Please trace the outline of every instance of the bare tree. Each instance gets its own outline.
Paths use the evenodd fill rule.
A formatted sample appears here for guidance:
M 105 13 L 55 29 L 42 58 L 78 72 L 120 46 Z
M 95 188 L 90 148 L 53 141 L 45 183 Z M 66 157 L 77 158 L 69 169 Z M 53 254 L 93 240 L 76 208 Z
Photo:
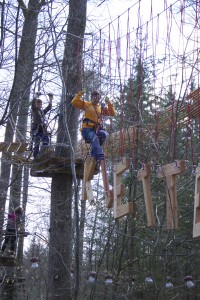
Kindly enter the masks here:
M 79 1 L 69 0 L 69 10 L 68 25 L 66 37 L 64 54 L 62 66 L 63 92 L 60 108 L 61 114 L 59 120 L 59 131 L 57 139 L 58 143 L 65 143 L 71 146 L 67 149 L 63 147 L 56 147 L 56 155 L 71 157 L 71 174 L 67 175 L 57 174 L 52 177 L 51 209 L 50 224 L 49 260 L 49 299 L 72 299 L 71 279 L 70 274 L 72 254 L 72 209 L 73 187 L 75 191 L 75 199 L 76 211 L 78 215 L 77 192 L 77 184 L 75 170 L 75 161 L 74 148 L 76 145 L 78 123 L 77 125 L 78 114 L 77 110 L 73 108 L 70 103 L 72 98 L 81 86 L 81 64 L 84 32 L 86 23 L 86 10 L 87 0 L 77 0 Z M 75 285 L 74 299 L 76 299 L 78 294 L 78 288 L 79 284 L 77 275 Z M 78 272 L 78 264 L 76 264 L 76 275 Z M 80 255 L 76 253 L 77 260 Z M 77 215 L 77 223 L 79 219 Z
M 11 143 L 15 136 L 17 141 L 21 141 L 24 142 L 26 138 L 29 103 L 30 90 L 34 68 L 35 43 L 37 34 L 38 22 L 38 15 L 43 5 L 46 5 L 45 1 L 39 1 L 30 0 L 27 7 L 26 6 L 23 1 L 19 0 L 19 4 L 17 9 L 16 24 L 18 24 L 18 21 L 20 9 L 22 9 L 24 17 L 24 21 L 21 40 L 18 53 L 18 25 L 16 26 L 15 41 L 16 47 L 15 70 L 13 83 L 5 112 L 9 109 L 7 116 L 7 120 L 4 143 Z M 10 171 L 11 169 L 10 154 L 6 153 L 2 153 L 1 170 L 1 184 L 0 209 L 1 213 L 0 218 L 0 228 L 2 229 L 4 220 L 5 204 L 9 185 Z M 23 169 L 22 166 L 13 166 L 12 172 L 11 189 L 11 200 L 10 207 L 14 207 L 20 204 L 20 194 L 22 182 L 22 173 Z M 14 289 L 4 284 L 2 291 L 2 295 L 3 299 L 9 299 L 13 297 Z M 24 184 L 27 186 L 28 178 L 26 175 Z M 22 241 L 21 246 L 24 245 Z M 21 250 L 21 257 L 23 252 Z M 10 274 L 12 273 L 13 269 Z

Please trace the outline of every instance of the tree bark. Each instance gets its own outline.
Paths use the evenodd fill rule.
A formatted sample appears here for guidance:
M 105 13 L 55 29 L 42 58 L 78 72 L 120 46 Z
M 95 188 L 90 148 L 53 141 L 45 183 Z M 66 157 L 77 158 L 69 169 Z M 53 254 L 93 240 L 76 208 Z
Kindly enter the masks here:
M 18 56 L 16 54 L 16 61 L 14 79 L 8 102 L 9 102 L 9 109 L 4 142 L 8 143 L 12 143 L 15 133 L 16 135 L 16 140 L 24 142 L 26 138 L 29 103 L 30 89 L 34 68 L 34 62 L 35 46 L 38 24 L 38 15 L 43 4 L 43 1 L 39 0 L 29 0 L 27 9 L 21 1 L 19 1 L 19 6 L 22 5 L 23 12 L 25 16 Z M 5 206 L 9 184 L 11 186 L 10 197 L 10 207 L 14 208 L 20 204 L 20 194 L 22 183 L 22 166 L 13 166 L 11 182 L 9 183 L 11 167 L 10 154 L 2 152 L 1 169 L 0 201 L 0 229 L 3 229 Z M 2 289 L 2 296 L 4 300 L 13 299 L 16 290 L 14 284 L 11 285 L 3 284 Z M 23 248 L 23 237 L 20 241 L 20 252 L 18 257 L 22 262 Z M 12 267 L 9 272 L 14 276 L 14 270 Z M 17 38 L 18 31 L 16 32 L 16 40 Z
M 67 300 L 76 299 L 78 295 L 79 279 L 79 251 L 76 252 L 75 283 L 74 296 L 71 292 L 71 276 L 70 271 L 72 260 L 72 246 L 71 237 L 72 215 L 72 207 L 73 191 L 75 191 L 74 199 L 76 208 L 78 207 L 78 193 L 76 176 L 75 171 L 75 159 L 74 148 L 76 147 L 77 139 L 78 120 L 79 112 L 71 105 L 71 101 L 76 92 L 81 88 L 81 66 L 83 43 L 86 21 L 86 14 L 87 0 L 69 0 L 69 17 L 62 68 L 63 92 L 60 108 L 61 113 L 59 119 L 57 143 L 68 144 L 69 148 L 60 146 L 56 148 L 56 156 L 64 156 L 71 157 L 71 175 L 53 175 L 52 180 L 51 209 L 50 224 L 49 259 L 48 282 L 49 288 L 48 299 Z M 76 209 L 76 239 L 80 240 L 78 227 L 79 221 L 78 210 Z M 79 240 L 76 244 L 79 245 Z
M 18 58 L 16 60 L 14 80 L 9 98 L 9 111 L 4 141 L 7 143 L 12 143 L 16 128 L 17 117 L 23 121 L 18 121 L 18 129 L 17 133 L 20 141 L 25 141 L 25 136 L 28 113 L 29 101 L 30 89 L 34 68 L 34 62 L 35 44 L 37 32 L 38 20 L 38 15 L 42 5 L 40 0 L 30 0 L 27 8 L 23 8 L 25 18 L 23 28 L 22 36 L 20 45 L 19 50 Z M 0 182 L 1 180 L 0 191 L 0 230 L 3 226 L 5 206 L 9 184 L 11 165 L 9 160 L 11 155 L 7 153 L 2 153 L 1 168 L 1 175 Z

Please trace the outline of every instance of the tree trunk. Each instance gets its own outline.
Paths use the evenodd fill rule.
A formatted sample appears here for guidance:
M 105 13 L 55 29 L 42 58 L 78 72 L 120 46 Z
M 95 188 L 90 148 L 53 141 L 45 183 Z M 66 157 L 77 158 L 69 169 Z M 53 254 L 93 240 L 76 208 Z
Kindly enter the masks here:
M 83 44 L 83 39 L 86 22 L 86 12 L 87 0 L 69 0 L 69 18 L 65 46 L 62 68 L 63 84 L 63 95 L 60 107 L 61 114 L 59 118 L 58 133 L 57 139 L 58 143 L 66 143 L 71 147 L 57 147 L 55 152 L 57 156 L 64 156 L 71 157 L 71 175 L 54 175 L 52 179 L 51 209 L 50 224 L 49 259 L 48 281 L 49 289 L 49 299 L 65 300 L 77 298 L 79 285 L 79 253 L 77 248 L 76 251 L 75 280 L 75 291 L 73 297 L 71 291 L 71 277 L 70 270 L 72 261 L 72 257 L 71 253 L 72 249 L 71 235 L 72 217 L 72 207 L 73 191 L 75 191 L 75 204 L 77 216 L 76 217 L 76 245 L 79 245 L 79 231 L 78 229 L 79 219 L 77 207 L 78 197 L 78 192 L 75 168 L 75 161 L 74 148 L 76 147 L 78 122 L 77 122 L 79 114 L 78 110 L 71 106 L 71 101 L 76 92 L 81 88 L 81 64 Z
M 28 115 L 29 99 L 31 82 L 34 69 L 34 63 L 35 43 L 37 32 L 38 20 L 38 15 L 41 7 L 40 0 L 30 0 L 27 9 L 23 8 L 25 18 L 24 23 L 21 41 L 19 49 L 19 53 L 18 57 L 16 61 L 15 70 L 14 80 L 9 99 L 9 112 L 4 141 L 7 143 L 11 143 L 14 137 L 17 119 L 17 115 L 19 115 L 19 118 L 23 118 L 24 122 L 20 122 L 18 128 L 18 132 L 19 139 L 25 141 L 24 128 L 26 129 L 27 117 Z M 11 165 L 9 161 L 11 155 L 7 153 L 2 153 L 1 167 L 1 171 L 0 200 L 0 209 L 1 213 L 0 218 L 0 230 L 3 226 L 5 206 L 9 184 Z
M 40 0 L 29 0 L 28 8 L 23 7 L 23 11 L 25 17 L 18 57 L 16 60 L 14 80 L 9 99 L 9 112 L 4 141 L 7 143 L 12 143 L 15 133 L 17 141 L 26 141 L 27 123 L 29 104 L 30 89 L 34 68 L 34 63 L 35 45 L 38 23 L 38 15 L 41 7 Z M 5 153 L 2 154 L 1 169 L 1 176 L 0 197 L 0 207 L 1 211 L 0 220 L 0 228 L 3 228 L 5 206 L 9 184 L 11 165 L 9 159 L 11 154 Z M 18 167 L 14 165 L 12 171 L 10 198 L 10 207 L 13 208 L 20 204 L 20 197 L 22 181 L 22 166 Z M 4 300 L 10 299 L 14 299 L 16 290 L 14 284 L 10 286 L 5 284 L 2 288 L 2 295 Z M 23 237 L 20 240 L 20 249 L 18 257 L 20 262 L 22 262 L 23 248 Z M 14 276 L 14 270 L 12 267 L 9 272 Z

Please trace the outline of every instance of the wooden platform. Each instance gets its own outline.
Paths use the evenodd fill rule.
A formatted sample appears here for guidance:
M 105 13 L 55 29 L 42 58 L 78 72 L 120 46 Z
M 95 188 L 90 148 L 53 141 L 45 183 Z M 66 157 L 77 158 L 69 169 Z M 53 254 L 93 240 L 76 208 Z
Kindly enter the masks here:
M 60 157 L 52 157 L 46 158 L 48 157 L 42 157 L 36 159 L 32 161 L 30 175 L 34 177 L 52 177 L 52 175 L 56 173 L 59 174 L 71 174 L 71 160 L 70 158 Z M 78 157 L 75 161 L 75 166 L 76 174 L 77 178 L 82 179 L 83 179 L 84 167 L 84 160 Z
M 4 142 L 0 142 L 0 151 L 9 152 L 15 152 L 15 151 L 19 153 L 21 153 L 25 151 L 27 151 L 28 143 L 22 142 L 14 142 L 8 143 Z
M 18 231 L 17 234 L 19 236 L 27 237 L 30 233 L 28 232 L 22 231 Z M 6 230 L 3 230 L 3 235 L 7 234 L 6 233 Z M 10 233 L 9 236 L 12 236 Z
M 11 277 L 13 276 L 9 277 L 5 276 L 7 277 L 0 277 L 0 282 L 2 282 L 6 280 L 6 284 L 7 282 L 8 284 L 10 283 L 19 282 L 17 283 L 22 282 L 26 281 L 26 278 L 24 277 Z
M 6 256 L 0 256 L 0 266 L 12 266 L 12 267 L 14 266 L 16 261 L 14 257 Z

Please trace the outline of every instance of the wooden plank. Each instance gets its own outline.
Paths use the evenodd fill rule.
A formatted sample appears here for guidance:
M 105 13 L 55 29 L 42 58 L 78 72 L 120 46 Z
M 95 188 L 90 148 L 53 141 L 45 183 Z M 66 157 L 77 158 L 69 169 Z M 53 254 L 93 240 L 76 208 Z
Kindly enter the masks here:
M 123 217 L 129 214 L 133 214 L 134 210 L 133 208 L 134 208 L 133 204 L 132 202 L 128 202 L 124 204 L 117 207 L 116 210 L 115 215 L 115 219 L 118 219 Z
M 92 186 L 90 181 L 86 181 L 85 183 L 83 180 L 82 187 L 82 199 L 80 200 L 85 201 L 88 199 L 89 203 L 92 204 L 94 203 L 94 198 L 93 193 Z
M 124 192 L 124 187 L 121 182 L 123 172 L 124 172 L 128 169 L 129 169 L 130 164 L 130 160 L 125 158 L 124 160 L 117 165 L 114 169 L 114 218 L 117 219 L 121 218 L 129 214 L 132 214 L 133 212 L 133 204 L 132 202 L 128 202 L 124 204 L 121 203 L 122 199 L 122 196 Z
M 151 175 L 151 168 L 150 164 L 145 164 L 142 169 L 139 170 L 137 176 L 138 174 L 138 180 L 140 180 L 141 182 L 142 179 Z
M 6 256 L 0 256 L 0 266 L 14 266 L 15 264 L 15 259 L 14 257 Z
M 7 149 L 8 145 L 8 143 L 2 142 L 0 142 L 0 151 L 5 151 Z
M 196 169 L 195 187 L 194 207 L 194 211 L 193 226 L 193 238 L 199 237 L 200 235 L 200 167 L 199 165 Z
M 166 177 L 170 175 L 174 175 L 182 173 L 185 171 L 185 161 L 183 160 L 181 161 L 176 161 L 173 163 L 172 163 L 162 166 L 159 167 L 158 174 L 157 173 L 158 178 L 161 178 Z
M 2 282 L 6 281 L 6 283 L 15 282 L 22 282 L 26 281 L 26 278 L 24 277 L 15 277 L 7 275 L 6 277 L 0 277 L 0 282 Z M 10 277 L 7 277 L 8 276 Z
M 119 196 L 123 196 L 125 193 L 125 185 L 123 184 L 118 184 L 120 185 L 116 186 L 116 195 Z
M 0 142 L 0 152 L 4 152 L 4 151 L 8 152 L 12 152 L 16 151 L 18 153 L 22 153 L 26 151 L 27 151 L 27 149 L 28 143 L 22 142 L 14 142 L 10 143 Z
M 96 161 L 94 157 L 87 157 L 84 164 L 84 180 L 85 182 L 89 181 L 93 179 L 94 171 L 95 171 Z
M 138 173 L 138 178 L 141 182 L 142 180 L 144 195 L 146 212 L 147 216 L 147 223 L 149 227 L 155 227 L 156 223 L 154 213 L 153 206 L 152 195 L 150 186 L 150 182 L 151 168 L 150 164 L 145 164 L 143 168 L 144 169 L 139 170 Z
M 121 175 L 118 175 L 115 171 L 114 173 L 114 216 L 116 219 L 117 215 L 117 208 L 121 206 L 121 195 L 119 195 L 117 194 L 118 186 L 121 185 Z
M 87 199 L 87 195 L 85 183 L 86 182 L 82 181 L 82 195 L 81 199 L 82 201 L 86 201 Z
M 30 233 L 25 231 L 21 231 L 21 230 L 17 232 L 18 237 L 19 236 L 27 237 Z M 5 230 L 3 230 L 2 234 L 3 232 L 3 235 L 5 235 L 7 231 Z M 16 234 L 12 234 L 15 235 L 16 235 Z M 11 236 L 13 235 L 8 235 Z
M 87 195 L 87 198 L 90 204 L 93 204 L 94 202 L 94 198 L 93 193 L 92 186 L 90 181 L 86 181 L 85 184 L 86 191 Z
M 106 207 L 109 208 L 113 207 L 114 197 L 113 198 L 113 193 L 109 188 L 109 183 L 106 164 L 105 158 L 104 160 L 101 160 L 101 167 L 103 183 L 104 188 L 104 192 L 106 203 Z
M 193 231 L 193 238 L 199 238 L 200 236 L 200 222 L 198 222 L 194 224 Z
M 32 161 L 30 175 L 36 177 L 51 177 L 55 174 L 70 174 L 72 173 L 71 168 L 71 158 L 63 157 L 50 157 L 46 158 L 42 157 L 44 158 L 38 158 Z M 84 163 L 83 159 L 78 158 L 74 161 L 76 170 L 76 175 L 78 179 L 83 179 L 84 167 Z
M 177 207 L 177 190 L 176 175 L 171 175 L 166 177 L 167 189 L 166 201 L 167 219 L 167 229 L 177 229 L 178 227 Z
M 115 166 L 114 170 L 115 174 L 119 175 L 124 173 L 128 168 L 129 170 L 130 163 L 130 159 L 128 158 L 123 158 L 123 160 Z
M 163 178 L 163 176 L 166 180 L 167 187 L 166 194 L 166 202 L 167 222 L 167 228 L 170 229 L 177 229 L 178 227 L 177 206 L 177 184 L 176 179 L 177 175 L 183 173 L 185 170 L 185 161 L 175 161 L 174 163 L 166 164 L 168 165 L 161 166 L 158 172 L 158 178 Z
M 195 206 L 196 208 L 200 209 L 200 195 L 198 192 L 197 195 L 194 196 L 196 197 Z M 200 220 L 200 216 L 197 218 L 199 223 Z

